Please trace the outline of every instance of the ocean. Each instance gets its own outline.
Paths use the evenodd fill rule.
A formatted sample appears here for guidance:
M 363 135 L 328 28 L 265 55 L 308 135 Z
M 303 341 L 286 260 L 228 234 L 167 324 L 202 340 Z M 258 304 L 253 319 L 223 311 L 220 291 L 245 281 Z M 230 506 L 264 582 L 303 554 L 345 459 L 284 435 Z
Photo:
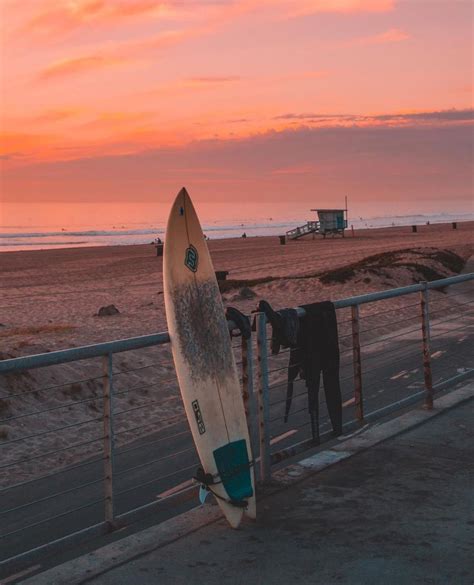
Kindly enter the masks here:
M 0 252 L 95 246 L 107 246 L 141 244 L 151 243 L 158 237 L 165 239 L 165 224 L 157 222 L 94 226 L 81 226 L 68 229 L 59 227 L 43 226 L 0 226 Z M 233 238 L 240 237 L 244 232 L 248 237 L 280 235 L 293 228 L 305 224 L 308 219 L 282 221 L 269 219 L 255 220 L 226 220 L 203 222 L 204 233 L 211 239 Z M 349 228 L 352 224 L 355 229 L 367 228 L 371 229 L 394 226 L 423 225 L 427 223 L 446 223 L 456 221 L 474 221 L 474 213 L 462 213 L 454 214 L 440 213 L 438 214 L 428 214 L 349 218 Z

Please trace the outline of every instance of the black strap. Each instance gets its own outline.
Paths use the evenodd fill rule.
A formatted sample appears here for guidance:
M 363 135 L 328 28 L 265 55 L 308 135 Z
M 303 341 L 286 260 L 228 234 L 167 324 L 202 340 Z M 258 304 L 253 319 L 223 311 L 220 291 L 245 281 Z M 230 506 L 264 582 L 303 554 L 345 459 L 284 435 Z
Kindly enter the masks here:
M 214 476 L 210 473 L 206 473 L 202 467 L 198 467 L 195 475 L 193 478 L 201 484 L 203 488 L 210 492 L 218 499 L 236 507 L 241 508 L 248 508 L 248 500 L 234 500 L 225 498 L 216 493 L 210 486 L 222 483 L 222 480 L 216 481 Z M 250 462 L 249 467 L 253 465 L 253 462 Z

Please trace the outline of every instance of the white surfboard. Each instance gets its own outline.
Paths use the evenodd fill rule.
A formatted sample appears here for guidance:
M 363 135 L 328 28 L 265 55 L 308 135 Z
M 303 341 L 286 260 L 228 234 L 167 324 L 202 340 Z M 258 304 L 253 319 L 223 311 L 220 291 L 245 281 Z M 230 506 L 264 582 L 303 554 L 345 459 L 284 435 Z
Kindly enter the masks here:
M 172 351 L 184 406 L 203 470 L 213 478 L 213 483 L 208 486 L 231 526 L 235 528 L 240 524 L 244 512 L 254 519 L 256 514 L 254 477 L 250 442 L 239 379 L 221 297 L 207 245 L 200 224 L 189 195 L 184 188 L 179 193 L 172 207 L 168 221 L 165 240 L 163 273 L 165 306 Z

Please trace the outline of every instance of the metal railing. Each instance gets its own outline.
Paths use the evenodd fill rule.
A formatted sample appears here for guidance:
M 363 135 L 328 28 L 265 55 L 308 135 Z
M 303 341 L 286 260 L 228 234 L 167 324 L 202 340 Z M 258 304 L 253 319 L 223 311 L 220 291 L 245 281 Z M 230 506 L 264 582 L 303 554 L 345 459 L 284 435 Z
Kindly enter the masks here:
M 181 404 L 167 333 L 150 335 L 0 361 L 0 498 L 0 548 L 5 552 L 0 567 L 3 573 L 67 544 L 71 545 L 94 535 L 102 535 L 155 509 L 161 519 L 189 506 L 197 488 L 191 477 L 199 462 Z M 474 280 L 474 273 L 334 301 L 338 317 L 340 353 L 340 376 L 343 404 L 343 430 L 348 431 L 422 399 L 426 408 L 432 408 L 434 393 L 473 374 L 472 362 L 472 297 L 465 291 L 438 292 Z M 274 464 L 316 445 L 306 402 L 307 394 L 303 381 L 295 382 L 294 405 L 288 424 L 283 421 L 287 385 L 288 349 L 276 355 L 270 354 L 266 317 L 259 312 L 256 316 L 256 335 L 249 340 L 233 339 L 233 347 L 241 373 L 242 389 L 258 477 L 262 481 L 270 480 Z M 320 416 L 321 442 L 331 437 L 331 424 L 322 404 Z

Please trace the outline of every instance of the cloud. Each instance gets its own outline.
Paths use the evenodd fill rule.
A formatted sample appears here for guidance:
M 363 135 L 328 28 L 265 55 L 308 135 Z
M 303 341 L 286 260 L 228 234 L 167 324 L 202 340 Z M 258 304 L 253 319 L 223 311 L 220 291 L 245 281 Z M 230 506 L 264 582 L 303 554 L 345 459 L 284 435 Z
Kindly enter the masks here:
M 218 140 L 195 142 L 185 146 L 156 148 L 119 156 L 86 156 L 78 160 L 24 166 L 4 172 L 5 193 L 9 200 L 32 201 L 41 193 L 45 201 L 169 201 L 184 181 L 198 201 L 225 202 L 237 201 L 250 204 L 288 202 L 292 205 L 303 202 L 304 208 L 331 205 L 349 193 L 353 209 L 363 204 L 381 210 L 405 208 L 415 204 L 421 208 L 438 204 L 445 208 L 447 200 L 454 210 L 455 205 L 468 207 L 472 198 L 471 187 L 472 172 L 471 155 L 473 142 L 472 127 L 452 123 L 440 126 L 305 128 L 268 133 L 237 140 Z
M 319 13 L 336 13 L 345 14 L 356 13 L 387 12 L 394 8 L 395 0 L 161 0 L 44 0 L 40 3 L 33 0 L 22 0 L 25 4 L 23 14 L 26 22 L 19 32 L 24 34 L 18 38 L 26 38 L 30 36 L 50 42 L 81 30 L 95 28 L 109 28 L 113 26 L 125 25 L 134 20 L 154 20 L 184 22 L 200 22 L 215 30 L 226 24 L 250 13 L 271 9 L 274 18 L 299 17 Z
M 467 108 L 461 110 L 453 109 L 441 111 L 423 112 L 402 114 L 403 117 L 407 119 L 421 120 L 452 121 L 472 121 L 474 118 L 474 108 Z
M 3 161 L 7 161 L 14 160 L 20 158 L 24 156 L 24 153 L 20 152 L 9 152 L 1 154 L 0 155 L 0 160 Z
M 132 63 L 142 53 L 150 54 L 150 51 L 159 50 L 177 44 L 186 39 L 200 34 L 200 30 L 169 30 L 156 35 L 149 36 L 139 40 L 107 45 L 102 51 L 70 57 L 51 63 L 40 71 L 38 78 L 44 80 L 70 76 L 94 70 Z
M 55 78 L 64 77 L 99 69 L 106 68 L 111 66 L 122 65 L 130 61 L 123 57 L 96 54 L 66 59 L 53 63 L 42 70 L 39 75 L 39 79 L 44 80 L 49 80 Z
M 233 119 L 228 119 L 223 122 L 225 123 L 234 124 L 238 124 L 251 122 L 251 120 L 247 118 L 235 118 Z
M 273 117 L 274 120 L 303 121 L 307 123 L 322 124 L 326 126 L 337 125 L 349 125 L 358 124 L 362 125 L 395 124 L 401 125 L 410 123 L 423 122 L 457 122 L 472 121 L 474 116 L 474 108 L 459 109 L 454 109 L 438 111 L 412 112 L 371 115 L 343 114 L 330 114 L 310 112 L 306 113 L 287 113 Z
M 279 120 L 306 120 L 323 118 L 326 119 L 332 118 L 336 119 L 345 118 L 348 116 L 339 114 L 335 115 L 314 113 L 301 113 L 297 114 L 293 113 L 288 113 L 276 116 L 272 119 Z
M 208 76 L 204 77 L 194 77 L 184 81 L 185 83 L 189 83 L 192 85 L 212 85 L 240 81 L 241 78 L 238 76 Z
M 311 165 L 296 165 L 294 166 L 284 167 L 273 170 L 272 173 L 274 175 L 290 175 L 311 174 L 316 172 L 316 168 Z
M 381 12 L 385 12 L 393 10 L 395 6 L 395 0 L 303 0 L 286 1 L 287 16 L 294 17 L 306 16 L 311 14 L 322 13 L 337 13 L 346 14 L 350 13 Z
M 25 29 L 31 33 L 47 36 L 63 36 L 68 33 L 79 28 L 93 25 L 104 27 L 135 17 L 148 16 L 152 13 L 171 16 L 171 10 L 167 10 L 169 3 L 160 3 L 155 0 L 73 0 L 67 2 L 63 0 L 47 1 L 42 10 L 38 12 L 27 22 Z
M 36 123 L 49 123 L 60 122 L 64 120 L 68 120 L 75 117 L 79 115 L 83 112 L 83 108 L 59 108 L 45 111 L 31 117 L 31 120 Z
M 401 42 L 410 38 L 408 34 L 402 30 L 397 28 L 393 28 L 381 33 L 365 37 L 358 38 L 348 42 L 346 45 L 353 46 L 365 46 L 386 44 L 395 43 Z

